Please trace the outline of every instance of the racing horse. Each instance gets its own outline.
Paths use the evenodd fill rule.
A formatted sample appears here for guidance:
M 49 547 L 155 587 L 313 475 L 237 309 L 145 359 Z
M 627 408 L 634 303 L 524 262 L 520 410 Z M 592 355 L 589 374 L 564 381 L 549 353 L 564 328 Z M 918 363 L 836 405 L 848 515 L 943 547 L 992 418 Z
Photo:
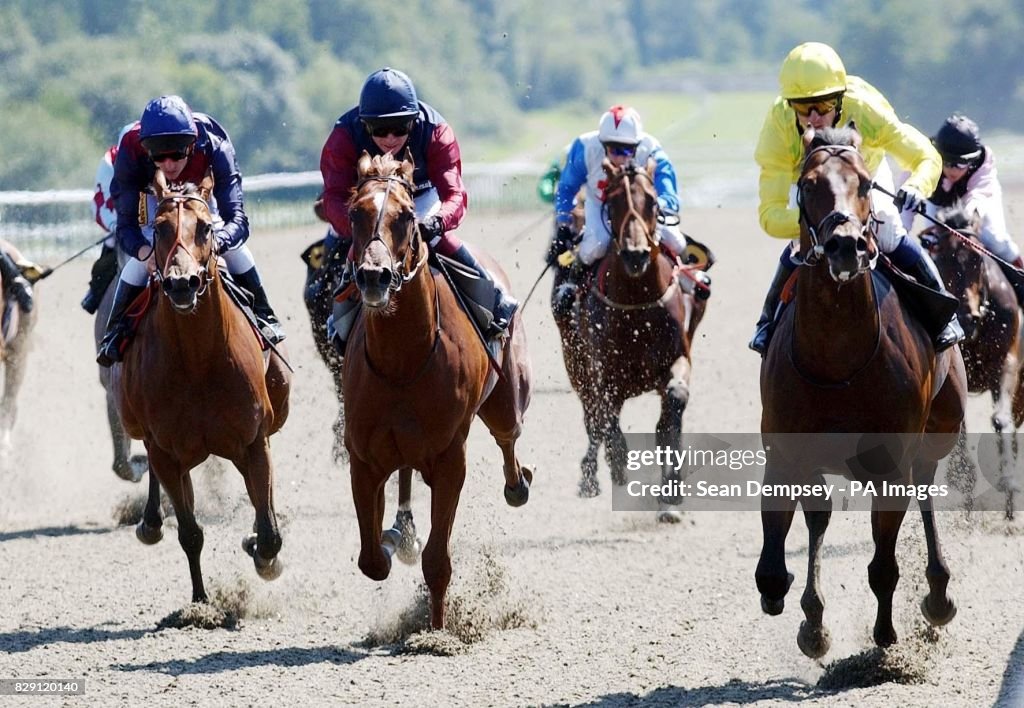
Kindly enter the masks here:
M 683 289 L 676 264 L 664 253 L 656 236 L 658 214 L 653 161 L 643 167 L 632 162 L 618 167 L 606 159 L 603 164 L 607 179 L 604 193 L 613 240 L 612 248 L 599 265 L 590 288 L 579 297 L 578 324 L 560 323 L 568 377 L 582 404 L 589 445 L 581 464 L 580 496 L 591 497 L 599 494 L 597 453 L 603 443 L 614 484 L 625 484 L 627 445 L 619 423 L 622 406 L 627 399 L 655 390 L 661 398 L 661 413 L 655 430 L 658 447 L 679 448 L 683 414 L 688 401 L 693 337 L 706 309 L 706 303 Z M 663 509 L 658 519 L 677 522 L 679 514 Z M 666 469 L 662 473 L 667 478 L 677 474 Z
M 34 308 L 29 314 L 22 311 L 15 300 L 8 295 L 6 285 L 0 282 L 0 362 L 3 366 L 3 393 L 0 399 L 0 460 L 6 459 L 12 451 L 12 432 L 17 418 L 17 397 L 24 379 L 28 353 L 31 343 L 31 334 L 36 324 L 38 310 Z M 5 241 L 0 241 L 0 246 L 12 259 L 16 264 L 23 264 L 25 260 L 19 251 L 11 244 Z
M 153 184 L 157 201 L 153 237 L 154 278 L 148 292 L 155 301 L 139 320 L 137 333 L 123 360 L 112 368 L 112 383 L 121 420 L 128 434 L 145 442 L 151 473 L 150 495 L 136 535 L 145 542 L 156 542 L 161 537 L 158 481 L 171 500 L 177 517 L 179 541 L 188 559 L 193 602 L 207 602 L 200 564 L 204 535 L 196 520 L 191 470 L 213 454 L 231 461 L 242 475 L 255 513 L 255 533 L 243 539 L 243 548 L 249 553 L 261 578 L 276 579 L 282 568 L 278 555 L 281 543 L 273 502 L 273 471 L 268 437 L 282 427 L 288 417 L 290 374 L 279 354 L 268 352 L 266 359 L 253 326 L 227 292 L 217 262 L 210 207 L 213 179 L 209 172 L 198 187 L 191 184 L 169 186 L 159 170 Z
M 967 386 L 963 360 L 956 346 L 936 355 L 930 335 L 884 278 L 874 273 L 878 255 L 870 197 L 872 179 L 858 150 L 861 138 L 853 125 L 817 133 L 810 127 L 803 135 L 805 156 L 797 186 L 803 267 L 798 269 L 795 298 L 784 311 L 761 367 L 762 435 L 766 451 L 764 484 L 821 483 L 823 470 L 875 481 L 931 485 L 938 461 L 950 452 L 962 427 Z M 796 640 L 801 650 L 813 659 L 824 655 L 830 647 L 830 635 L 823 623 L 824 603 L 819 576 L 822 542 L 831 516 L 831 502 L 808 497 L 761 498 L 763 545 L 755 575 L 764 613 L 780 615 L 793 575 L 786 570 L 785 542 L 798 501 L 802 505 L 809 534 L 807 584 L 800 603 L 805 615 Z M 868 568 L 869 584 L 879 603 L 872 637 L 878 646 L 891 645 L 898 639 L 892 621 L 892 599 L 899 575 L 895 552 L 898 533 L 909 503 L 910 496 L 871 497 L 871 520 L 875 551 Z M 919 501 L 927 545 L 929 590 L 920 608 L 932 625 L 944 625 L 955 616 L 955 606 L 947 591 L 950 574 L 939 545 L 930 495 Z M 856 465 L 845 469 L 826 445 L 815 444 L 831 434 L 849 434 L 868 444 L 857 448 Z
M 349 204 L 354 243 L 355 282 L 363 301 L 363 310 L 349 338 L 343 371 L 343 393 L 346 404 L 345 445 L 349 453 L 352 491 L 360 533 L 359 569 L 373 580 L 387 578 L 399 534 L 392 528 L 382 534 L 385 483 L 394 471 L 405 467 L 417 469 L 431 490 L 431 531 L 422 553 L 422 570 L 431 598 L 431 626 L 438 630 L 445 625 L 445 597 L 451 575 L 449 542 L 466 468 L 466 438 L 475 415 L 483 420 L 503 453 L 506 502 L 513 507 L 527 503 L 532 472 L 519 464 L 515 447 L 530 396 L 531 375 L 522 321 L 517 313 L 505 338 L 495 348 L 496 372 L 467 314 L 461 310 L 451 287 L 428 266 L 428 248 L 417 227 L 412 182 L 413 165 L 407 158 L 400 161 L 388 154 L 371 158 L 364 152 L 357 163 L 357 185 Z M 476 252 L 497 278 L 508 279 L 494 261 Z
M 1006 515 L 1013 519 L 1014 493 L 1020 489 L 1012 470 L 1018 451 L 1015 431 L 1024 421 L 1024 381 L 1022 377 L 1022 315 L 1012 285 L 997 262 L 984 251 L 978 238 L 981 227 L 981 216 L 975 211 L 969 216 L 960 202 L 937 211 L 936 220 L 945 227 L 936 224 L 921 231 L 922 242 L 926 243 L 947 288 L 959 301 L 957 316 L 967 338 L 960 344 L 966 370 L 969 393 L 989 392 L 993 402 L 991 422 L 995 435 L 1000 476 L 997 485 L 1006 492 Z

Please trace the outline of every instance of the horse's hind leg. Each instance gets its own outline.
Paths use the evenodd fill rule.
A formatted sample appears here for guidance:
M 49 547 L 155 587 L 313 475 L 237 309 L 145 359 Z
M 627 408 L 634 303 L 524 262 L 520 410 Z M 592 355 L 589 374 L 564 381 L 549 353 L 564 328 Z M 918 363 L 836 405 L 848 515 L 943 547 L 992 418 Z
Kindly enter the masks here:
M 515 451 L 515 444 L 521 433 L 522 419 L 529 402 L 530 394 L 530 368 L 524 363 L 519 363 L 510 351 L 504 370 L 504 374 L 478 411 L 478 415 L 488 428 L 503 454 L 504 494 L 507 503 L 514 507 L 522 506 L 528 501 L 533 472 L 527 467 L 520 464 Z M 522 332 L 516 332 L 515 336 L 520 337 Z
M 452 445 L 429 471 L 425 478 L 431 489 L 431 530 L 422 555 L 423 576 L 431 596 L 431 625 L 433 629 L 445 629 L 445 599 L 452 572 L 449 543 L 460 494 L 466 476 L 465 457 L 465 441 Z
M 945 625 L 956 615 L 956 607 L 953 601 L 947 594 L 947 588 L 951 575 L 942 553 L 936 529 L 932 499 L 930 495 L 925 495 L 919 502 L 924 528 L 928 559 L 926 573 L 929 586 L 929 592 L 922 601 L 921 609 L 924 616 L 929 623 L 935 626 Z M 936 463 L 929 461 L 918 461 L 915 465 L 915 484 L 932 484 Z M 923 474 L 919 477 L 918 472 L 923 469 Z
M 255 535 L 243 539 L 243 548 L 253 559 L 257 573 L 265 580 L 273 580 L 280 576 L 283 566 L 277 557 L 282 544 L 273 503 L 273 472 L 267 437 L 261 437 L 247 449 L 245 461 L 234 461 L 235 466 L 242 474 L 250 500 L 255 510 Z
M 411 507 L 411 495 L 413 468 L 404 467 L 399 470 L 399 485 L 398 508 L 393 528 L 399 535 L 395 553 L 399 560 L 405 564 L 412 565 L 418 560 L 421 550 L 420 543 L 417 537 Z
M 181 466 L 179 462 L 163 450 L 147 442 L 151 471 L 157 478 L 171 500 L 174 507 L 178 525 L 178 536 L 179 542 L 187 557 L 192 585 L 192 602 L 207 602 L 208 598 L 203 583 L 200 558 L 204 542 L 203 530 L 196 521 L 194 513 L 195 506 L 194 493 L 189 471 Z
M 872 509 L 871 519 L 875 553 L 868 567 L 869 584 L 878 601 L 878 609 L 873 633 L 875 644 L 883 647 L 892 645 L 898 640 L 892 621 L 892 599 L 899 577 L 898 564 L 895 555 L 895 548 L 900 527 L 906 512 L 908 501 L 906 497 L 887 497 L 883 502 L 890 506 L 902 505 L 902 509 Z
M 160 505 L 160 484 L 155 474 L 150 469 L 147 501 L 142 518 L 136 526 L 136 535 L 139 541 L 147 545 L 152 545 L 162 540 L 163 536 L 162 529 L 162 519 Z
M 24 340 L 28 335 L 26 328 L 29 315 L 22 315 L 25 319 L 19 326 L 18 339 L 7 347 L 4 358 L 4 389 L 2 399 L 0 403 L 0 455 L 7 456 L 12 452 L 12 433 L 17 415 L 17 396 L 24 379 L 27 353 Z
M 827 653 L 830 647 L 830 635 L 828 630 L 823 624 L 824 599 L 821 591 L 820 575 L 821 557 L 824 535 L 830 520 L 831 508 L 806 508 L 814 502 L 803 501 L 805 519 L 809 535 L 807 583 L 801 599 L 801 606 L 805 615 L 805 621 L 801 623 L 797 638 L 798 646 L 805 655 L 811 658 L 819 658 Z M 830 507 L 830 502 L 825 502 L 826 506 Z

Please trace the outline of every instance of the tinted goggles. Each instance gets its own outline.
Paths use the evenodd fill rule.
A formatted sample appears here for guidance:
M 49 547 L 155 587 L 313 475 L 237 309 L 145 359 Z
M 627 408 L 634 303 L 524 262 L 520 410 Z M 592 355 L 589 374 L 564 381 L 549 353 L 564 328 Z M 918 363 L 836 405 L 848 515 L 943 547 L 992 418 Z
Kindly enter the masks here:
M 972 166 L 973 161 L 964 157 L 951 157 L 947 158 L 943 158 L 943 166 L 958 169 L 966 169 Z
M 606 143 L 604 146 L 609 155 L 619 157 L 631 157 L 635 156 L 637 150 L 637 146 L 631 145 L 612 143 Z
M 412 125 L 412 121 L 408 120 L 398 121 L 376 122 L 364 121 L 364 125 L 371 136 L 383 138 L 388 136 L 403 137 L 407 135 L 411 131 Z
M 809 101 L 796 101 L 790 100 L 789 104 L 797 114 L 803 117 L 809 117 L 813 112 L 817 112 L 821 117 L 837 109 L 840 101 L 839 97 Z
M 185 159 L 189 154 L 187 150 L 166 152 L 154 154 L 150 153 L 150 159 L 157 164 L 164 162 L 168 160 L 179 161 Z

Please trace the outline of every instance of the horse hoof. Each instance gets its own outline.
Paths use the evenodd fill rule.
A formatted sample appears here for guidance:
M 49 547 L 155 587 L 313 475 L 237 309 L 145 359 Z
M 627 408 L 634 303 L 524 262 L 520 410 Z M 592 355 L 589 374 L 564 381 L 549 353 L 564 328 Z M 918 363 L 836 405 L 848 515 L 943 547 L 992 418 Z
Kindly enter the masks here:
M 825 655 L 829 651 L 831 643 L 830 634 L 828 629 L 822 626 L 812 627 L 806 620 L 801 622 L 800 628 L 798 632 L 797 641 L 798 646 L 803 653 L 810 658 L 817 659 Z
M 401 534 L 397 529 L 390 528 L 383 531 L 381 537 L 381 546 L 388 558 L 395 554 L 396 550 L 402 541 Z
M 584 477 L 579 484 L 578 496 L 582 498 L 593 498 L 599 496 L 600 492 L 600 487 L 599 483 L 595 477 Z
M 762 594 L 761 597 L 761 608 L 764 613 L 771 616 L 777 616 L 783 613 L 785 603 L 784 598 L 775 599 L 771 599 Z
M 414 534 L 410 535 L 402 534 L 401 539 L 395 550 L 395 554 L 399 561 L 406 565 L 414 565 L 418 562 L 421 552 L 421 542 Z
M 283 571 L 283 564 L 278 557 L 265 561 L 256 554 L 253 558 L 256 571 L 260 578 L 266 581 L 270 581 L 278 579 Z
M 899 640 L 894 628 L 890 626 L 891 627 L 883 628 L 876 627 L 873 633 L 873 637 L 876 645 L 880 647 L 888 647 L 893 645 Z
M 148 526 L 144 521 L 140 521 L 136 526 L 136 536 L 139 541 L 146 545 L 153 545 L 161 541 L 163 537 L 162 527 L 158 526 Z
M 933 612 L 929 605 L 929 597 L 925 596 L 922 600 L 921 605 L 921 611 L 926 620 L 933 626 L 943 626 L 949 623 L 957 614 L 957 609 L 952 599 L 947 599 L 947 606 L 938 612 Z
M 657 513 L 657 520 L 659 523 L 676 524 L 682 522 L 683 516 L 681 512 L 673 510 L 664 510 Z
M 524 466 L 521 470 L 520 480 L 516 488 L 504 487 L 504 496 L 508 505 L 512 507 L 519 507 L 525 505 L 529 498 L 530 484 L 532 481 L 532 473 Z
M 131 455 L 129 462 L 129 466 L 131 471 L 132 477 L 129 481 L 139 483 L 148 471 L 149 467 L 148 459 L 147 455 L 141 454 Z

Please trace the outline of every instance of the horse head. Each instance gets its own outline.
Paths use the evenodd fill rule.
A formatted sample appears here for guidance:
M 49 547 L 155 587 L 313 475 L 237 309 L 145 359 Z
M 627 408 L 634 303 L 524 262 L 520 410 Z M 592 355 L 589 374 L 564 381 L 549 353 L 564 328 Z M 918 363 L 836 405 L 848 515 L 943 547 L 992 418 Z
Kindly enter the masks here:
M 612 233 L 618 254 L 627 275 L 637 277 L 645 273 L 648 267 L 657 257 L 659 249 L 655 235 L 657 226 L 657 196 L 653 176 L 654 164 L 651 160 L 643 168 L 633 161 L 617 167 L 606 157 L 602 164 L 607 177 L 607 182 L 604 193 Z
M 978 249 L 981 224 L 981 215 L 975 209 L 970 215 L 959 200 L 953 204 L 938 211 L 935 219 L 945 226 L 934 225 L 920 232 L 922 241 L 927 247 L 950 293 L 959 301 L 958 318 L 968 340 L 972 340 L 978 334 L 979 326 L 989 312 L 990 296 L 985 259 Z
M 157 278 L 174 309 L 182 313 L 189 313 L 195 310 L 200 295 L 206 290 L 217 254 L 213 229 L 213 218 L 208 204 L 214 184 L 212 174 L 208 172 L 198 187 L 191 183 L 169 185 L 162 171 L 157 170 L 153 185 L 157 202 L 156 214 L 153 222 L 154 234 L 153 244 Z
M 349 214 L 352 230 L 356 272 L 355 281 L 365 305 L 373 310 L 382 311 L 391 303 L 391 296 L 416 275 L 425 260 L 426 249 L 417 229 L 412 180 L 414 166 L 409 158 L 397 160 L 390 153 L 371 158 L 365 151 L 357 162 L 357 184 L 349 203 Z
M 823 255 L 827 258 L 830 276 L 840 285 L 871 269 L 879 251 L 871 227 L 873 219 L 870 198 L 872 179 L 859 152 L 861 138 L 852 122 L 846 128 L 816 130 L 809 126 L 803 135 L 805 158 L 797 185 L 801 232 L 801 250 L 808 263 L 813 263 Z

